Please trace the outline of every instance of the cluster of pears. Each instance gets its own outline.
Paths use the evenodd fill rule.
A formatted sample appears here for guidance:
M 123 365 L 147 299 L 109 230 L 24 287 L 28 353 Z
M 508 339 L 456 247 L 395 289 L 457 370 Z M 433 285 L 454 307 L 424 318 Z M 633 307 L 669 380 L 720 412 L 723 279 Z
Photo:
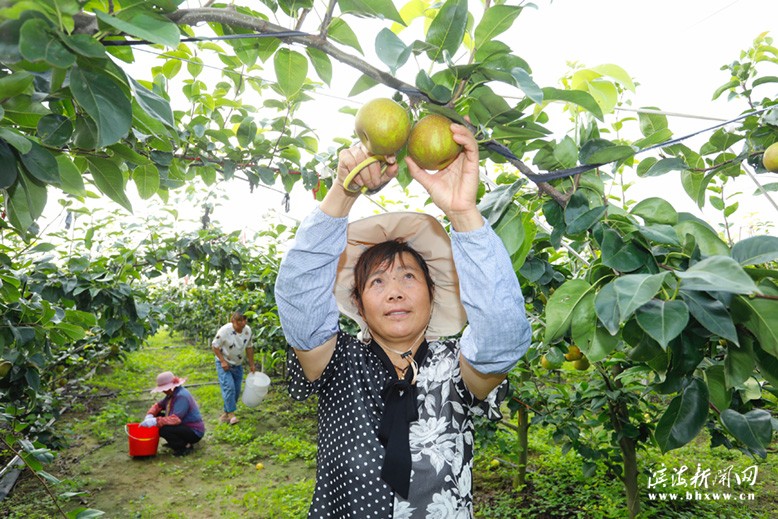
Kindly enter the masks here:
M 578 346 L 574 345 L 570 345 L 567 352 L 564 356 L 565 361 L 569 361 L 573 363 L 573 367 L 577 370 L 585 371 L 590 367 L 590 363 Z M 541 366 L 546 369 L 549 370 L 559 369 L 563 363 L 559 362 L 554 362 L 545 355 L 541 356 Z
M 411 126 L 411 119 L 406 109 L 392 99 L 384 98 L 376 98 L 363 105 L 356 114 L 355 123 L 356 134 L 368 152 L 380 161 L 382 156 L 397 154 L 407 143 L 407 154 L 422 168 L 429 170 L 441 170 L 450 164 L 462 150 L 462 146 L 455 142 L 450 127 L 451 121 L 446 117 L 436 114 L 427 115 Z

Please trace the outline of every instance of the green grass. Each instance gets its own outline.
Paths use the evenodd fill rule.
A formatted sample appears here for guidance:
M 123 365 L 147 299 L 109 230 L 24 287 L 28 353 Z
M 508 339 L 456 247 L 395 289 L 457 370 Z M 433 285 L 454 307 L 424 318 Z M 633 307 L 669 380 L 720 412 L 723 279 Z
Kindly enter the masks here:
M 59 503 L 67 510 L 85 506 L 105 511 L 107 517 L 192 519 L 231 518 L 293 519 L 305 517 L 314 487 L 316 447 L 316 401 L 292 402 L 281 379 L 273 379 L 270 392 L 257 410 L 238 406 L 239 424 L 232 426 L 218 423 L 222 403 L 211 352 L 201 346 L 186 345 L 162 332 L 150 340 L 148 345 L 93 378 L 91 395 L 80 404 L 72 407 L 57 426 L 71 438 L 70 444 L 46 470 L 64 481 L 54 491 L 84 493 Z M 473 475 L 476 518 L 482 519 L 617 518 L 627 517 L 624 489 L 620 481 L 602 465 L 592 477 L 584 477 L 580 457 L 574 452 L 563 453 L 546 430 L 534 425 L 530 430 L 530 459 L 526 487 L 517 490 L 513 484 L 515 469 L 511 462 L 516 445 L 516 433 L 499 428 L 496 441 L 486 441 L 487 433 L 478 433 Z M 767 519 L 778 506 L 778 479 L 773 452 L 766 461 L 759 460 L 759 474 L 754 489 L 754 502 L 696 501 L 648 501 L 648 480 L 664 464 L 669 472 L 686 464 L 692 472 L 699 466 L 716 471 L 732 466 L 738 472 L 756 462 L 738 451 L 709 448 L 705 433 L 688 446 L 663 454 L 653 449 L 640 452 L 642 519 L 720 518 Z M 206 423 L 207 434 L 192 456 L 176 459 L 162 446 L 156 458 L 138 459 L 129 458 L 124 423 L 140 420 L 158 395 L 148 394 L 157 374 L 166 369 L 188 378 L 186 384 L 197 400 Z M 57 516 L 56 508 L 37 482 L 27 475 L 19 482 L 12 495 L 3 502 L 3 517 L 14 519 L 46 519 Z M 493 459 L 502 460 L 495 468 Z

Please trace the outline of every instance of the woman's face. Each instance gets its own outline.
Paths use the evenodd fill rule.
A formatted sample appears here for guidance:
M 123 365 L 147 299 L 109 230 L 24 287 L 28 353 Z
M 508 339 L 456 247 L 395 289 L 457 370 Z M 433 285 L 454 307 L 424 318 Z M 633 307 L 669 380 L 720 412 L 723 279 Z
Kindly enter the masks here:
M 407 343 L 418 338 L 428 324 L 431 316 L 431 303 L 429 291 L 423 272 L 413 256 L 407 252 L 402 252 L 391 265 L 387 262 L 381 265 L 370 273 L 361 295 L 362 313 L 373 335 L 379 343 L 396 346 L 401 349 L 414 346 Z

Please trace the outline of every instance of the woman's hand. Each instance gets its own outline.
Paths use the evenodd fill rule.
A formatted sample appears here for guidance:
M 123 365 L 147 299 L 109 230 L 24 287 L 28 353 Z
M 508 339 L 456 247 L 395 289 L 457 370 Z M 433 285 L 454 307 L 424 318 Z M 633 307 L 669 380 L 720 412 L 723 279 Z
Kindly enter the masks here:
M 339 156 L 336 177 L 331 188 L 320 205 L 322 211 L 332 217 L 338 218 L 347 216 L 351 208 L 361 192 L 362 188 L 366 187 L 368 191 L 377 191 L 397 175 L 398 169 L 395 155 L 385 156 L 386 168 L 382 173 L 382 163 L 377 161 L 362 169 L 349 183 L 349 190 L 345 189 L 344 184 L 345 179 L 356 167 L 370 156 L 361 144 L 356 144 L 350 148 L 340 151 Z
M 451 127 L 454 141 L 463 146 L 463 150 L 451 164 L 442 170 L 434 173 L 429 173 L 421 168 L 409 157 L 405 159 L 412 177 L 422 185 L 429 194 L 436 206 L 440 208 L 447 216 L 456 230 L 462 232 L 478 229 L 483 225 L 483 219 L 476 206 L 476 199 L 479 183 L 479 158 L 478 145 L 472 133 L 464 126 L 452 123 Z
M 374 162 L 361 170 L 352 180 L 349 184 L 347 192 L 353 196 L 357 196 L 365 186 L 368 191 L 378 190 L 396 176 L 398 171 L 395 155 L 385 156 L 386 169 L 382 172 L 383 163 L 379 161 Z M 361 143 L 340 152 L 336 178 L 335 183 L 343 188 L 346 177 L 351 173 L 354 168 L 370 157 Z

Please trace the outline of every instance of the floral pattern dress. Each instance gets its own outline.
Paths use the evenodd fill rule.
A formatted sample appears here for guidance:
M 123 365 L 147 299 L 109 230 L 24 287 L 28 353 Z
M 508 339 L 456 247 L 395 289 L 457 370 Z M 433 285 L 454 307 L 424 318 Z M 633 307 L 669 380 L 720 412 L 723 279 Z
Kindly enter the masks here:
M 474 427 L 472 417 L 478 415 L 500 420 L 499 406 L 507 391 L 507 381 L 492 391 L 485 401 L 479 401 L 467 389 L 462 379 L 459 364 L 459 344 L 456 340 L 430 342 L 428 353 L 420 367 L 417 382 L 418 421 L 410 424 L 409 435 L 412 463 L 409 498 L 404 501 L 380 477 L 384 451 L 377 434 L 384 408 L 381 392 L 390 377 L 394 377 L 368 345 L 345 333 L 339 333 L 334 354 L 321 377 L 312 383 L 308 382 L 296 357 L 291 350 L 288 359 L 290 378 L 289 392 L 294 399 L 302 400 L 314 393 L 319 394 L 317 474 L 315 490 L 308 518 L 461 519 L 472 517 L 472 471 Z

